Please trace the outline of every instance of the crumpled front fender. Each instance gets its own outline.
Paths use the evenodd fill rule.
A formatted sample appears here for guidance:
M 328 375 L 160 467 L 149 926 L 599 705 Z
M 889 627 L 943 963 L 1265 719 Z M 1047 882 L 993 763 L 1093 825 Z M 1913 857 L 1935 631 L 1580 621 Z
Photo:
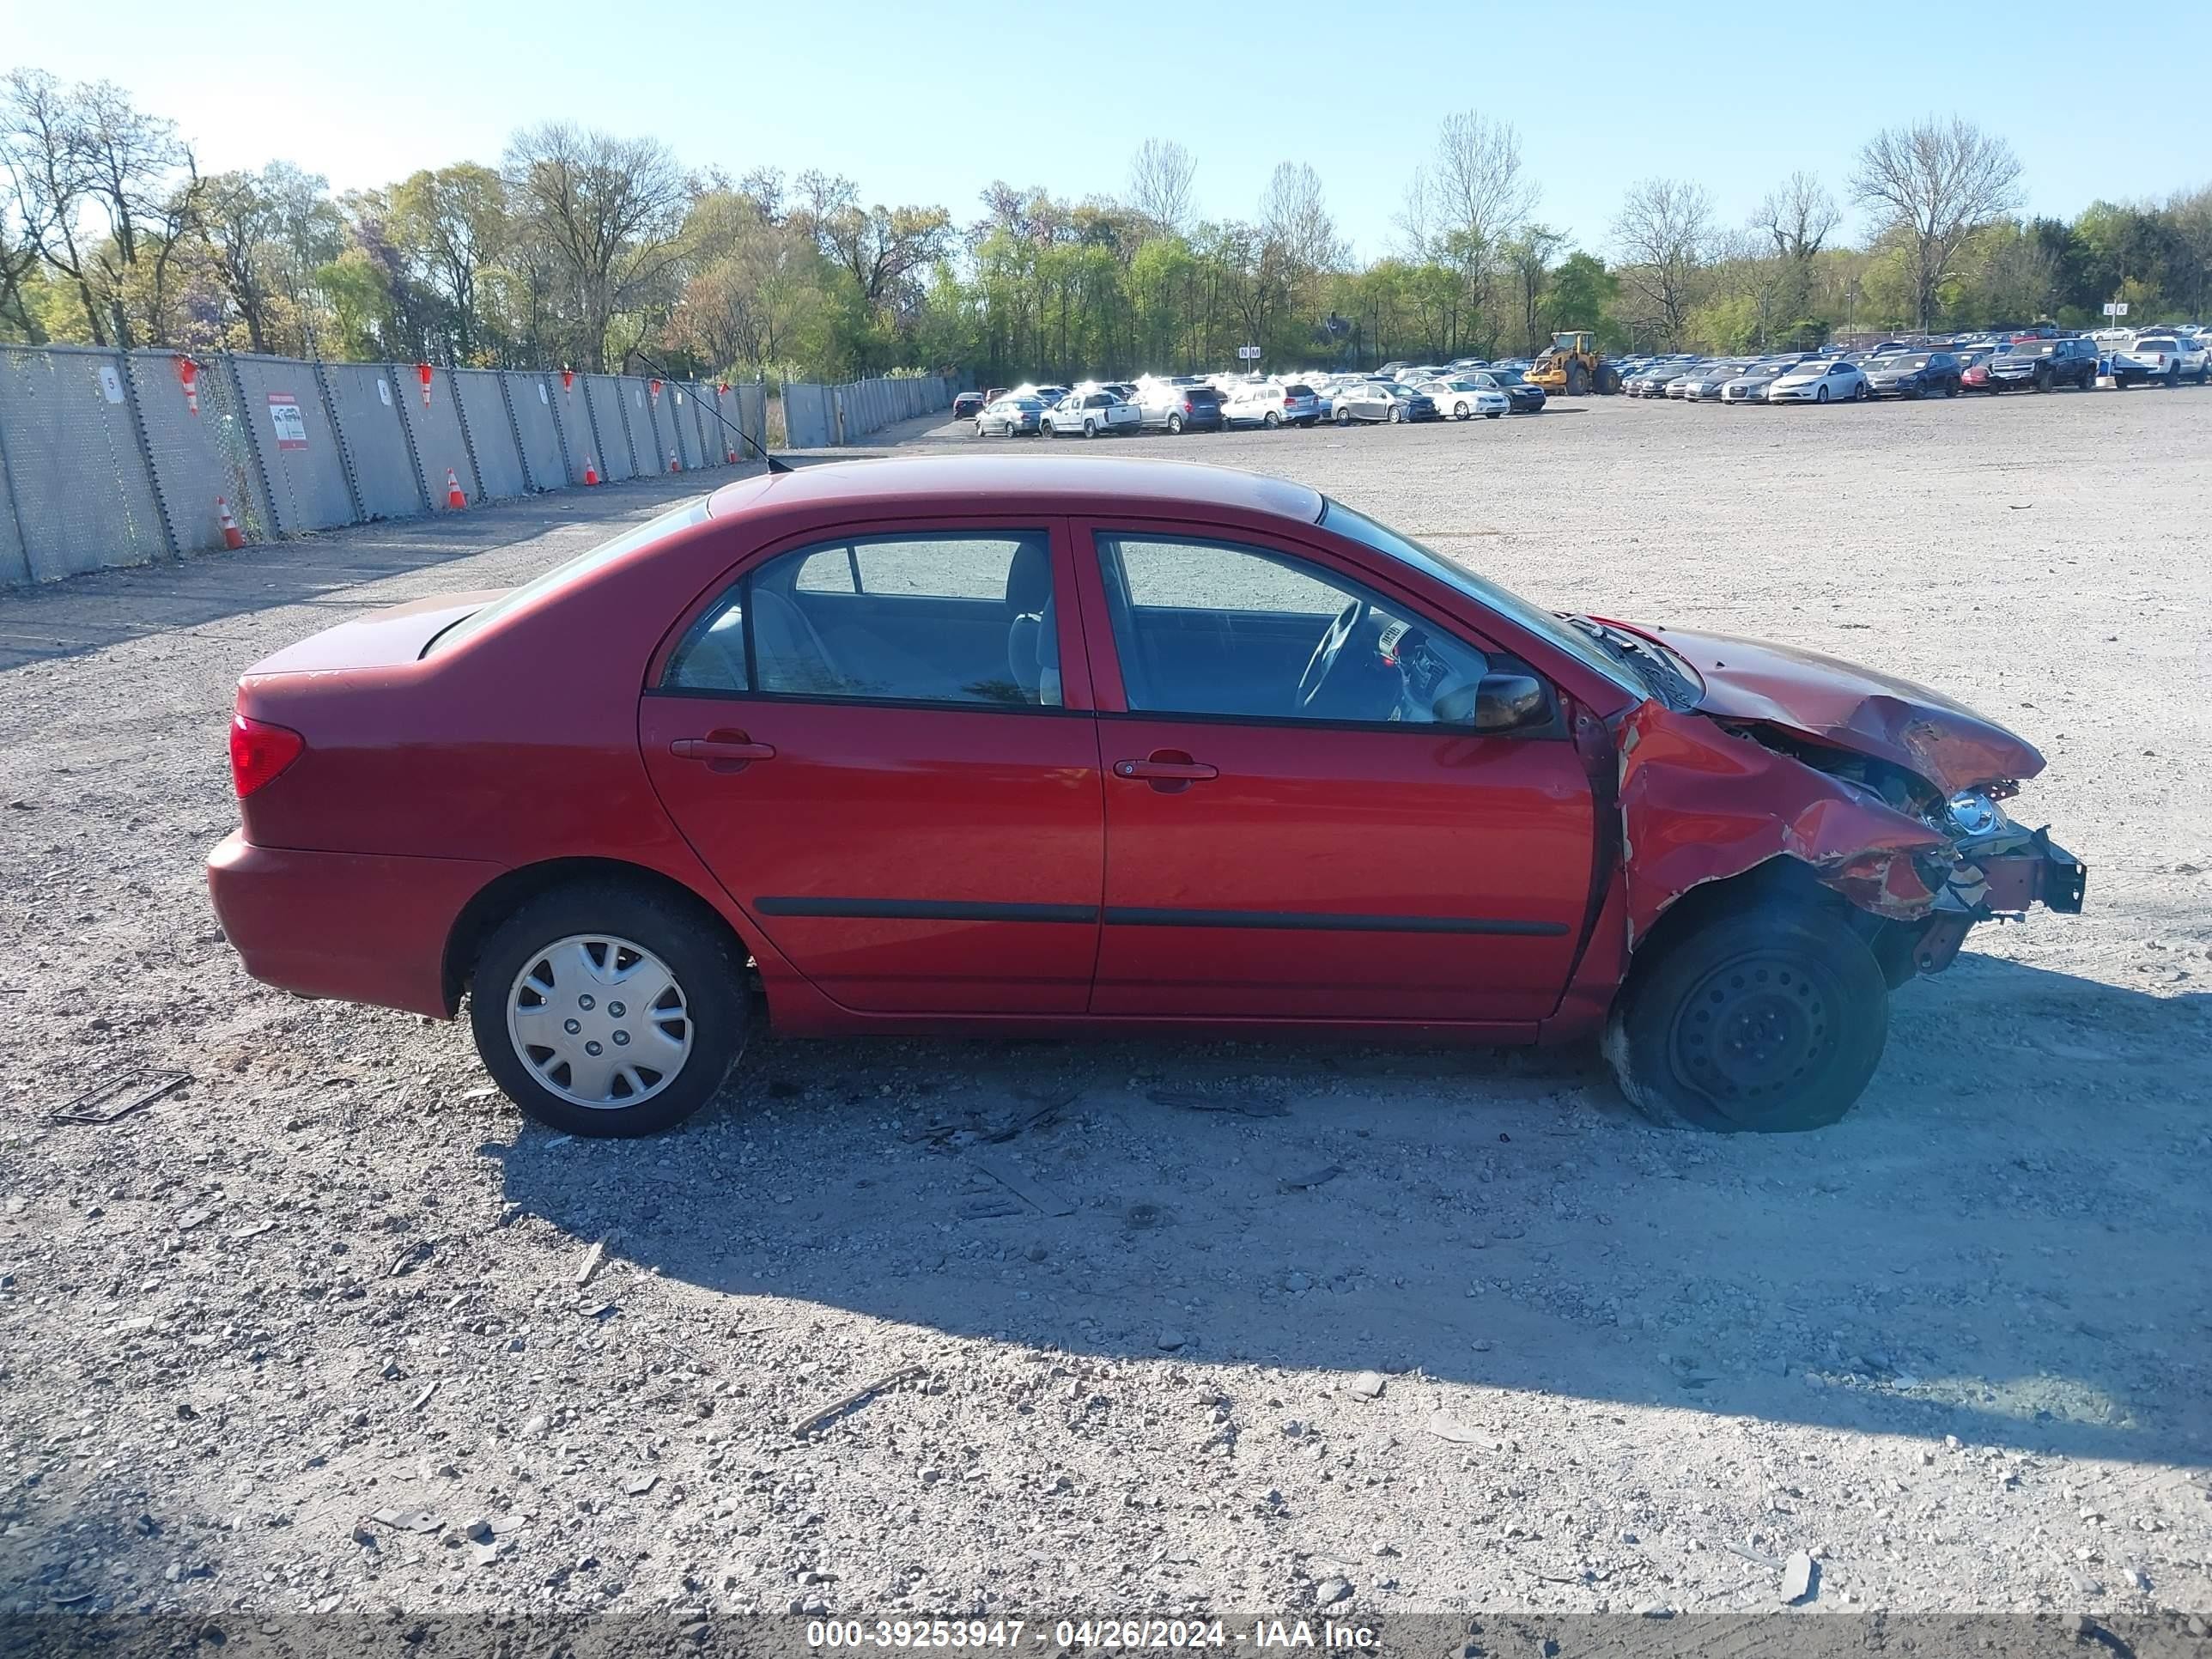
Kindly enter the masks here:
M 1698 714 L 1675 712 L 1649 700 L 1624 716 L 1617 740 L 1630 945 L 1641 940 L 1671 905 L 1695 886 L 1741 874 L 1780 855 L 1800 860 L 1823 883 L 1860 908 L 1886 918 L 1907 921 L 1927 915 L 1937 897 L 1916 866 L 1916 856 L 1948 848 L 1942 832 L 1892 808 L 1863 789 L 1724 729 Z

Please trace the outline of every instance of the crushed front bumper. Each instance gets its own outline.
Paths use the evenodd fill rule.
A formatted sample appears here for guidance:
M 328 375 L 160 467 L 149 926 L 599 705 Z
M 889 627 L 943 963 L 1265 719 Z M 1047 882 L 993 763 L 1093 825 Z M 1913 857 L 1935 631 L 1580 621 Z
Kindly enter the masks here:
M 1958 859 L 1939 890 L 1936 907 L 1923 921 L 1904 925 L 1914 930 L 1910 955 L 1913 970 L 1923 975 L 1939 973 L 1952 963 L 1973 926 L 1990 921 L 2021 920 L 2037 902 L 2058 914 L 2079 914 L 2083 907 L 2087 869 L 2078 859 L 2051 840 L 2047 828 L 2031 830 L 2008 822 L 1989 834 L 1960 841 L 1954 848 Z

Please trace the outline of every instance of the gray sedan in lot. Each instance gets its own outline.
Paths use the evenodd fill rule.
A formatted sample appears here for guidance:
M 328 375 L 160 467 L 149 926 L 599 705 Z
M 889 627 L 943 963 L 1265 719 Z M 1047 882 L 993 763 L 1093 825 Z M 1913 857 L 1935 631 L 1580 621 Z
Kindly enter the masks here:
M 1440 414 L 1432 398 L 1394 382 L 1366 380 L 1338 388 L 1332 416 L 1338 426 L 1347 426 L 1356 421 L 1393 422 L 1438 419 Z
M 1025 397 L 1006 397 L 988 404 L 975 418 L 975 434 L 978 437 L 992 436 L 1036 435 L 1040 432 L 1046 406 L 1041 399 Z

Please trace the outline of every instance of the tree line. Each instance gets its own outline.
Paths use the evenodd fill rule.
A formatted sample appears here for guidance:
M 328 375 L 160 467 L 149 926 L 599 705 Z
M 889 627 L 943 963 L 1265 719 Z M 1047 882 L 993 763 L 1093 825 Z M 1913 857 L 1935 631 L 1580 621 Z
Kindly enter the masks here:
M 1728 224 L 1698 181 L 1657 178 L 1630 183 L 1603 243 L 1586 249 L 1541 221 L 1540 184 L 1512 125 L 1471 111 L 1447 117 L 1410 175 L 1389 254 L 1355 262 L 1310 165 L 1278 165 L 1249 218 L 1202 216 L 1196 209 L 1197 158 L 1171 140 L 1144 143 L 1118 195 L 1077 201 L 994 180 L 964 222 L 943 205 L 870 204 L 855 181 L 823 173 L 685 168 L 664 144 L 551 122 L 516 131 L 496 165 L 460 161 L 375 189 L 341 192 L 281 157 L 258 169 L 204 173 L 179 130 L 108 82 L 68 86 L 35 68 L 0 76 L 0 338 L 512 367 L 624 368 L 643 352 L 681 374 L 842 379 L 908 368 L 968 367 L 986 381 L 1219 368 L 1252 343 L 1272 366 L 1324 366 L 1528 352 L 1563 328 L 1595 328 L 1608 348 L 1744 349 L 1812 345 L 1850 331 L 2097 324 L 2106 301 L 2126 301 L 2131 321 L 2181 320 L 2212 313 L 2212 186 L 2154 203 L 2094 203 L 2071 221 L 2020 217 L 2021 167 L 2004 139 L 1956 118 L 1931 118 L 1876 133 L 1835 185 L 1802 172 L 1778 182 L 1745 224 Z

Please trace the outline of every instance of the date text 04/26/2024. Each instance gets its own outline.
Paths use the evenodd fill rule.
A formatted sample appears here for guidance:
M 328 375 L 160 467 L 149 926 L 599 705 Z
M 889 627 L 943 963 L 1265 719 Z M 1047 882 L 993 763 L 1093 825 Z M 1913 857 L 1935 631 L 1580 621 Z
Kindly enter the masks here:
M 1375 1649 L 1380 1632 L 1373 1626 L 1335 1620 L 1256 1619 L 1242 1625 L 1218 1620 L 1096 1618 L 1053 1623 L 1012 1620 L 813 1620 L 805 1627 L 806 1645 L 814 1649 L 1020 1649 L 1025 1632 L 1031 1644 L 1071 1651 L 1247 1648 L 1257 1651 L 1312 1650 L 1354 1652 Z

